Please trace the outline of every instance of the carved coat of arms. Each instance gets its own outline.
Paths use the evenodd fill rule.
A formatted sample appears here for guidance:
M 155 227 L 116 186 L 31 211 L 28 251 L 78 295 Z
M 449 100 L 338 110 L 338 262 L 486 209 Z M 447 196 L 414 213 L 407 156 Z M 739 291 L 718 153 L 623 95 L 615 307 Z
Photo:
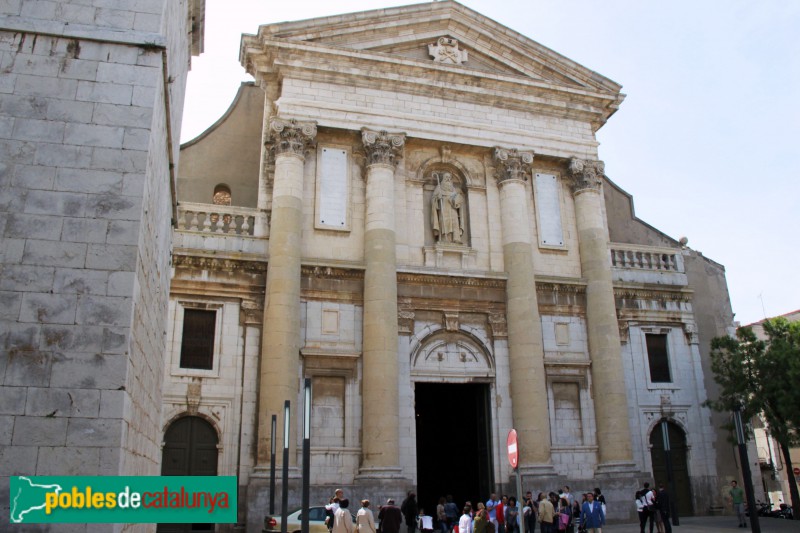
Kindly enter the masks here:
M 437 43 L 428 45 L 429 54 L 433 57 L 434 62 L 439 62 L 451 64 L 462 64 L 466 62 L 468 53 L 464 50 L 458 50 L 459 42 L 454 39 L 446 37 L 442 37 L 438 39 Z

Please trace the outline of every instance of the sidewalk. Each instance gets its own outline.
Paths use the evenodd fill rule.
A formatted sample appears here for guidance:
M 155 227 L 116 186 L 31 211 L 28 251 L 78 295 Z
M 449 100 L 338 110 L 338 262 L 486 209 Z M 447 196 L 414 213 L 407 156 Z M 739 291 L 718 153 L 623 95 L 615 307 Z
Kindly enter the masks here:
M 736 524 L 736 517 L 730 516 L 715 516 L 711 517 L 692 517 L 680 518 L 680 526 L 673 526 L 673 533 L 708 533 L 726 531 L 738 531 L 746 533 L 751 533 L 750 523 L 748 518 L 748 529 L 738 528 Z M 800 521 L 761 517 L 759 521 L 762 533 L 800 533 Z M 603 528 L 603 533 L 639 533 L 639 523 L 635 524 L 622 524 L 610 525 Z M 644 531 L 649 532 L 649 528 Z

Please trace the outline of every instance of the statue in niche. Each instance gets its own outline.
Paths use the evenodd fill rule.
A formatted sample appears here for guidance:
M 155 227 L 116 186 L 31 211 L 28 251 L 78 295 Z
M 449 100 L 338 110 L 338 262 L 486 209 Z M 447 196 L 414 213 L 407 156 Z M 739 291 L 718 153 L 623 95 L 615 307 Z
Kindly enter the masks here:
M 434 237 L 438 243 L 449 243 L 462 244 L 465 230 L 464 224 L 465 212 L 465 199 L 463 194 L 453 183 L 451 172 L 442 171 L 432 173 L 438 184 L 433 193 L 431 203 L 431 218 Z

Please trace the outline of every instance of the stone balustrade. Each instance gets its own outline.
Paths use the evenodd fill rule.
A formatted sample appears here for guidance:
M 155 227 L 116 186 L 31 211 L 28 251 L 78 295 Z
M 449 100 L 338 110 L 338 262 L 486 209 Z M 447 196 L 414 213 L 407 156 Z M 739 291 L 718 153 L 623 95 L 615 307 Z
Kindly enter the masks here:
M 612 268 L 647 270 L 684 273 L 683 259 L 679 250 L 673 250 L 644 246 L 635 246 L 611 243 L 610 248 Z
M 612 280 L 622 282 L 627 282 L 684 286 L 688 284 L 681 250 L 643 245 L 633 245 L 617 243 L 609 243 L 609 250 L 612 268 Z
M 212 204 L 181 202 L 178 207 L 178 230 L 187 231 L 245 236 L 254 236 L 255 222 L 260 213 L 256 209 L 232 206 L 224 206 Z

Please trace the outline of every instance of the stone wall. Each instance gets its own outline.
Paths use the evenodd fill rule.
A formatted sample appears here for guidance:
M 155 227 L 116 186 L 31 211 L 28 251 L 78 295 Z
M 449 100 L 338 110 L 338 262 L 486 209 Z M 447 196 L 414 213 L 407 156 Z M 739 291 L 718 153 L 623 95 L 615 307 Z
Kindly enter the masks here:
M 80 2 L 10 1 L 0 6 L 0 93 L 0 289 L 0 377 L 0 424 L 5 430 L 0 438 L 0 529 L 8 518 L 7 475 L 158 474 L 160 461 L 160 385 L 169 280 L 171 169 L 177 160 L 177 137 L 190 50 L 189 1 L 127 1 L 90 5 Z M 168 84 L 170 98 L 163 97 Z

